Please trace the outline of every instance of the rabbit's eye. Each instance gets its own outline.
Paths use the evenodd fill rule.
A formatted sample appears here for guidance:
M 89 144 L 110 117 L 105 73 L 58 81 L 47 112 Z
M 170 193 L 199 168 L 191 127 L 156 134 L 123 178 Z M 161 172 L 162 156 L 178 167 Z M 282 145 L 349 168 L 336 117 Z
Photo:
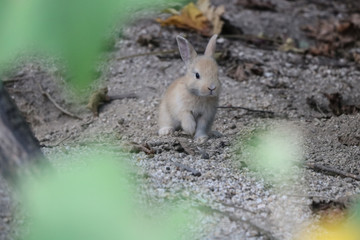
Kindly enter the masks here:
M 200 79 L 200 75 L 197 71 L 195 74 L 196 79 Z

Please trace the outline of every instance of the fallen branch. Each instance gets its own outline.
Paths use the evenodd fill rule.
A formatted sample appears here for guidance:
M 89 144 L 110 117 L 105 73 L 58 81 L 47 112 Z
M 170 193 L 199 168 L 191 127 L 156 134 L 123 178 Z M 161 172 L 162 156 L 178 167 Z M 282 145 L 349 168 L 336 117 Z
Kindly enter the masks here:
M 333 174 L 338 175 L 342 177 L 347 177 L 352 178 L 356 180 L 360 181 L 360 176 L 355 174 L 350 173 L 340 170 L 335 169 L 331 167 L 321 165 L 314 163 L 305 163 L 305 166 L 314 170 L 324 171 Z
M 252 112 L 262 113 L 264 114 L 275 115 L 275 113 L 271 111 L 262 110 L 252 109 L 244 107 L 238 106 L 218 106 L 218 108 L 227 109 L 240 109 Z
M 234 39 L 238 39 L 248 41 L 253 41 L 257 40 L 268 41 L 274 43 L 278 43 L 279 41 L 275 39 L 263 36 L 252 35 L 244 34 L 221 34 L 219 37 Z
M 81 120 L 83 120 L 82 118 L 72 113 L 71 113 L 65 109 L 63 108 L 57 103 L 56 102 L 51 96 L 50 94 L 45 91 L 44 90 L 39 82 L 37 82 L 40 89 L 41 93 L 45 96 L 53 103 L 56 108 L 65 114 L 71 117 Z
M 250 210 L 243 207 L 237 206 L 237 205 L 233 203 L 231 204 L 224 202 L 219 201 L 215 201 L 215 202 L 224 206 L 227 207 L 235 208 L 245 212 L 247 212 L 255 215 L 256 214 L 255 212 Z
M 135 54 L 122 57 L 117 58 L 116 60 L 119 61 L 130 59 L 132 58 L 144 56 L 159 55 L 172 54 L 177 52 L 179 50 L 175 49 L 170 50 L 158 51 L 143 53 Z
M 230 35 L 225 34 L 224 35 L 220 35 L 220 37 L 222 37 L 230 39 L 238 39 L 247 43 L 247 44 L 252 43 L 249 45 L 254 45 L 263 49 L 272 50 L 276 49 L 281 43 L 278 40 L 262 36 L 251 35 L 241 34 L 228 34 Z
M 41 144 L 41 147 L 52 148 L 56 147 L 58 146 L 66 140 L 70 138 L 72 135 L 73 134 L 69 134 L 69 135 L 65 137 L 57 143 L 53 145 L 47 145 Z
M 19 75 L 15 77 L 3 78 L 5 79 L 0 80 L 1 81 L 5 84 L 14 82 L 24 80 L 34 79 L 36 77 L 34 76 L 27 76 L 24 74 L 20 74 L 22 75 Z M 42 75 L 46 73 L 43 72 L 38 72 L 37 75 Z
M 192 175 L 198 177 L 200 177 L 202 175 L 200 171 L 197 170 L 183 164 L 176 162 L 172 162 L 174 165 L 182 170 L 186 170 L 185 171 L 191 172 Z
M 8 88 L 8 91 L 12 93 L 22 94 L 27 93 L 31 93 L 34 91 L 30 90 L 25 90 L 10 88 Z
M 275 240 L 277 239 L 270 231 L 255 223 L 237 216 L 235 214 L 227 212 L 224 212 L 217 209 L 215 209 L 209 206 L 208 206 L 203 205 L 196 208 L 200 210 L 201 211 L 207 213 L 211 212 L 213 213 L 217 213 L 225 216 L 229 218 L 230 221 L 237 222 L 241 222 L 247 224 L 254 229 L 263 235 L 267 237 L 267 239 L 271 240 Z
M 116 60 L 120 61 L 134 58 L 144 56 L 160 55 L 173 54 L 178 53 L 178 49 L 172 49 L 170 50 L 158 51 L 143 53 L 141 53 L 130 55 L 117 58 Z M 200 50 L 200 52 L 204 52 L 206 50 Z M 218 54 L 222 52 L 217 52 L 214 54 Z
M 62 143 L 68 139 L 73 135 L 71 134 L 68 135 L 68 136 L 64 138 L 54 145 L 50 146 L 52 147 L 56 147 L 60 145 Z
M 113 95 L 109 96 L 109 101 L 118 100 L 124 99 L 127 98 L 139 98 L 137 97 L 139 96 L 134 93 L 123 93 L 125 94 Z
M 2 80 L 3 83 L 5 84 L 14 82 L 22 80 L 34 78 L 32 77 L 16 77 L 12 78 L 7 78 Z

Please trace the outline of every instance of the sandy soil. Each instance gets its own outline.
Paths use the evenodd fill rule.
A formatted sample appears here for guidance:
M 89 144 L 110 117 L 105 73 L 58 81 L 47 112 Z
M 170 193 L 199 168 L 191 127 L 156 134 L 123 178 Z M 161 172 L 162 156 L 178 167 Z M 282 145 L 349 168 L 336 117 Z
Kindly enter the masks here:
M 115 49 L 108 53 L 108 58 L 99 68 L 100 76 L 93 88 L 107 85 L 110 95 L 134 92 L 138 95 L 137 99 L 116 100 L 100 108 L 100 116 L 93 119 L 86 107 L 86 99 L 79 99 L 74 94 L 64 91 L 66 80 L 54 63 L 34 61 L 19 66 L 12 70 L 7 78 L 15 80 L 6 83 L 6 87 L 31 125 L 36 137 L 40 140 L 44 152 L 55 165 L 62 165 L 57 160 L 59 156 L 83 149 L 85 143 L 94 143 L 112 139 L 113 147 L 120 148 L 126 142 L 146 143 L 155 150 L 155 154 L 147 155 L 143 152 L 136 153 L 129 161 L 138 167 L 137 173 L 140 180 L 139 189 L 144 196 L 150 196 L 156 203 L 181 197 L 192 200 L 195 206 L 207 206 L 216 210 L 208 212 L 197 210 L 201 220 L 192 230 L 196 239 L 268 239 L 272 236 L 278 239 L 290 239 L 314 217 L 309 207 L 314 197 L 334 199 L 360 193 L 359 181 L 309 169 L 299 164 L 292 169 L 299 174 L 279 186 L 265 180 L 261 174 L 249 169 L 246 157 L 241 154 L 241 147 L 248 136 L 258 129 L 269 129 L 281 125 L 291 126 L 294 132 L 300 132 L 301 136 L 294 142 L 303 146 L 302 162 L 310 162 L 328 166 L 354 174 L 359 174 L 360 168 L 359 132 L 360 126 L 360 114 L 334 116 L 328 107 L 328 102 L 322 93 L 340 92 L 347 104 L 360 104 L 360 76 L 359 65 L 346 59 L 332 59 L 266 49 L 235 39 L 219 38 L 217 48 L 221 52 L 228 52 L 228 58 L 219 61 L 223 90 L 220 100 L 220 106 L 238 106 L 274 112 L 270 115 L 238 109 L 219 109 L 213 128 L 223 135 L 218 138 L 212 138 L 204 145 L 197 145 L 191 137 L 180 132 L 170 137 L 157 137 L 157 118 L 159 102 L 167 86 L 186 71 L 178 54 L 140 56 L 123 60 L 118 58 L 140 53 L 176 49 L 176 35 L 185 32 L 173 28 L 161 28 L 154 20 L 144 19 L 124 28 L 121 39 L 116 39 Z M 226 4 L 227 10 L 225 17 L 242 29 L 245 34 L 265 34 L 272 37 L 281 36 L 312 43 L 299 28 L 322 18 L 347 14 L 348 1 L 291 1 L 277 0 L 275 12 L 244 9 L 230 1 Z M 16 229 L 11 229 L 9 225 L 17 221 L 9 211 L 11 201 L 4 186 L 0 193 L 0 239 L 11 239 Z M 227 70 L 235 63 L 256 63 L 263 71 L 262 75 L 250 74 L 247 80 L 237 81 L 227 76 Z M 75 119 L 61 113 L 41 92 L 38 83 L 62 106 L 84 119 Z M 184 33 L 197 49 L 204 49 L 208 40 L 191 32 Z M 136 41 L 143 35 L 149 35 L 157 44 L 141 45 Z M 180 163 L 199 171 L 202 176 L 195 176 L 175 164 Z M 306 100 L 312 97 L 317 101 L 320 111 L 309 106 Z M 236 145 L 240 143 L 240 149 L 234 150 Z M 213 1 L 217 4 L 223 1 Z

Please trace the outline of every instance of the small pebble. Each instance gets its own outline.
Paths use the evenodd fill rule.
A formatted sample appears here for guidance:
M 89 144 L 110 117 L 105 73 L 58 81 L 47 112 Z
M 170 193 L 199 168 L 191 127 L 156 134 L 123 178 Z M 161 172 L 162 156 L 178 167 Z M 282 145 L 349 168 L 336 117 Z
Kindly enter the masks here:
M 201 158 L 204 159 L 209 159 L 209 154 L 205 152 L 204 152 L 201 154 Z

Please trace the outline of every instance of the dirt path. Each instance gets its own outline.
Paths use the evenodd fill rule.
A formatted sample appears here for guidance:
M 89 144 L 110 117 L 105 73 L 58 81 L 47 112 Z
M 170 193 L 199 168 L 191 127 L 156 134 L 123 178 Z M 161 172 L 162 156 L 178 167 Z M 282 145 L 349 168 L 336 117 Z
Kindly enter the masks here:
M 138 95 L 137 99 L 116 100 L 101 108 L 99 117 L 91 120 L 91 113 L 85 109 L 85 100 L 81 99 L 81 104 L 76 103 L 76 96 L 66 95 L 60 90 L 66 81 L 59 76 L 59 70 L 51 63 L 36 63 L 21 65 L 10 78 L 15 79 L 5 85 L 32 126 L 36 136 L 44 146 L 43 150 L 54 164 L 62 165 L 56 159 L 73 151 L 83 151 L 85 143 L 93 144 L 111 139 L 113 146 L 120 149 L 123 142 L 147 143 L 156 154 L 137 153 L 130 162 L 138 167 L 139 189 L 144 196 L 150 196 L 156 204 L 165 200 L 182 198 L 189 199 L 198 207 L 208 207 L 210 211 L 197 210 L 201 220 L 193 230 L 198 239 L 291 239 L 301 227 L 306 226 L 313 217 L 309 207 L 313 196 L 334 199 L 360 193 L 360 182 L 350 178 L 329 175 L 299 166 L 293 168 L 299 175 L 279 186 L 272 185 L 247 167 L 246 157 L 234 155 L 234 145 L 243 143 L 246 137 L 257 129 L 268 129 L 274 126 L 288 124 L 301 131 L 302 135 L 298 140 L 304 147 L 303 161 L 331 166 L 349 173 L 359 174 L 360 166 L 359 134 L 360 124 L 360 114 L 334 116 L 328 107 L 328 102 L 323 93 L 340 92 L 348 104 L 360 104 L 360 76 L 359 65 L 346 59 L 331 59 L 264 49 L 242 41 L 219 37 L 217 49 L 221 52 L 229 52 L 226 59 L 220 60 L 220 77 L 223 87 L 220 106 L 238 106 L 274 112 L 270 115 L 238 109 L 219 109 L 213 128 L 224 135 L 219 138 L 212 138 L 204 145 L 196 145 L 190 137 L 179 133 L 172 137 L 157 137 L 157 116 L 160 99 L 167 86 L 185 71 L 182 61 L 177 54 L 142 56 L 118 61 L 119 57 L 154 51 L 162 51 L 176 48 L 175 38 L 181 31 L 170 28 L 162 28 L 152 20 L 145 19 L 137 22 L 124 30 L 122 39 L 117 40 L 114 51 L 110 52 L 108 61 L 101 67 L 100 85 L 109 87 L 109 95 L 133 92 Z M 263 33 L 268 36 L 287 36 L 300 41 L 312 43 L 299 28 L 320 18 L 333 16 L 347 9 L 347 2 L 327 1 L 280 1 L 276 1 L 276 11 L 262 11 L 246 9 L 228 2 L 226 17 L 243 30 L 246 35 Z M 262 70 L 262 74 L 250 73 L 246 80 L 237 81 L 227 76 L 227 72 L 233 63 L 254 63 Z M 9 239 L 11 216 L 9 212 L 9 200 L 5 190 L 0 192 L 0 209 L 6 212 L 0 216 L 0 227 L 5 230 L 0 239 Z M 60 105 L 84 119 L 80 120 L 65 116 L 42 94 L 38 86 L 39 82 Z M 185 32 L 196 49 L 203 49 L 208 40 L 193 33 Z M 143 35 L 149 35 L 159 46 L 151 47 L 141 45 L 136 41 Z M 185 170 L 182 165 L 198 171 L 201 175 Z M 313 99 L 317 105 L 309 105 L 309 99 Z

